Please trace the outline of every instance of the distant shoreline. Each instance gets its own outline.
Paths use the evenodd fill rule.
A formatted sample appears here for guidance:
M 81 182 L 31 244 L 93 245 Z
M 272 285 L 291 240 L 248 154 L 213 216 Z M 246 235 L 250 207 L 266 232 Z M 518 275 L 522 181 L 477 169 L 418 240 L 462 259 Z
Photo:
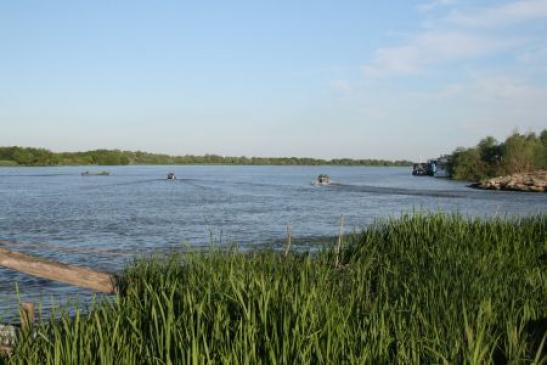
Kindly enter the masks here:
M 329 160 L 304 157 L 257 157 L 208 155 L 195 155 L 173 156 L 165 154 L 158 154 L 139 151 L 103 150 L 96 150 L 81 152 L 53 152 L 46 149 L 12 146 L 14 147 L 0 147 L 0 166 L 7 167 L 28 166 L 109 166 L 144 165 L 213 165 L 270 166 L 359 166 L 406 167 L 411 166 L 412 162 L 407 160 L 357 159 L 342 158 Z
M 389 168 L 410 167 L 406 165 L 377 165 L 355 164 L 247 164 L 225 163 L 169 163 L 161 164 L 163 163 L 153 164 L 146 163 L 128 164 L 107 165 L 91 164 L 68 164 L 46 165 L 21 165 L 17 164 L 9 165 L 3 165 L 0 161 L 0 168 L 13 168 L 15 167 L 20 168 L 29 167 L 27 168 L 39 167 L 41 168 L 48 167 L 52 168 L 57 167 L 95 167 L 99 168 L 118 167 L 128 167 L 135 166 L 139 167 L 152 166 L 238 166 L 261 167 L 296 167 L 300 166 L 305 167 L 374 167 Z

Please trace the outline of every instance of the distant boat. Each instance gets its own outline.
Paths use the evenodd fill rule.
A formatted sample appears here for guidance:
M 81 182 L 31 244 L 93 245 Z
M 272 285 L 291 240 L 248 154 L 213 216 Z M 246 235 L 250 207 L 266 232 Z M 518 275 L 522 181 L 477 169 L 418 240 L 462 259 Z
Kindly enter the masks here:
M 449 177 L 450 175 L 448 168 L 449 162 L 449 156 L 445 155 L 435 159 L 431 159 L 426 162 L 418 163 L 413 164 L 412 175 L 417 176 L 422 176 L 445 177 Z
M 108 171 L 104 171 L 94 172 L 86 171 L 81 173 L 81 176 L 109 176 L 111 173 Z
M 429 165 L 426 163 L 415 163 L 414 165 L 413 163 L 412 175 L 417 176 L 428 176 L 430 175 L 429 170 Z
M 332 182 L 330 176 L 329 176 L 325 174 L 320 174 L 317 178 L 315 182 L 313 184 L 316 186 L 326 186 L 331 184 Z
M 176 176 L 175 173 L 171 172 L 167 174 L 167 180 L 176 180 Z

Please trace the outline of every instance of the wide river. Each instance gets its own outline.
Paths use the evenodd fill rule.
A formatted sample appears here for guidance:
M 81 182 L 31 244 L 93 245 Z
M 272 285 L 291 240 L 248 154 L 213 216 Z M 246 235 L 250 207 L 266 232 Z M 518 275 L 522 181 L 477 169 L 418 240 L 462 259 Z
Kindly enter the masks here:
M 304 240 L 319 236 L 333 236 L 338 233 L 340 218 L 344 215 L 345 231 L 360 230 L 380 217 L 396 217 L 405 212 L 422 211 L 458 212 L 470 216 L 512 216 L 538 213 L 547 211 L 547 194 L 472 190 L 464 183 L 426 177 L 413 177 L 408 168 L 304 166 L 145 166 L 110 167 L 111 176 L 80 176 L 83 170 L 99 171 L 103 168 L 87 167 L 35 167 L 0 168 L 0 240 L 13 242 L 0 247 L 34 254 L 71 264 L 83 265 L 102 270 L 118 271 L 132 258 L 187 246 L 228 245 L 236 243 L 245 248 L 284 240 L 289 223 L 296 238 Z M 18 299 L 39 302 L 46 308 L 54 302 L 59 304 L 77 296 L 83 301 L 90 300 L 90 292 L 0 269 L 0 315 L 12 318 Z M 319 173 L 328 173 L 336 184 L 328 187 L 315 187 L 311 183 Z M 179 178 L 175 181 L 165 181 L 165 176 L 172 170 Z

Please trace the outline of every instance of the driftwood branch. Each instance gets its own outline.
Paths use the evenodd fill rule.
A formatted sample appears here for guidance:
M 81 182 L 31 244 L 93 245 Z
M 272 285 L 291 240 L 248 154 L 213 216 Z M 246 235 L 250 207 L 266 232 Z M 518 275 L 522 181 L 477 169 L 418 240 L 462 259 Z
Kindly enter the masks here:
M 99 292 L 112 294 L 117 292 L 116 280 L 114 276 L 106 273 L 99 272 L 86 268 L 54 262 L 20 253 L 10 251 L 6 249 L 0 248 L 0 266 L 34 276 L 64 283 L 79 287 L 86 288 Z

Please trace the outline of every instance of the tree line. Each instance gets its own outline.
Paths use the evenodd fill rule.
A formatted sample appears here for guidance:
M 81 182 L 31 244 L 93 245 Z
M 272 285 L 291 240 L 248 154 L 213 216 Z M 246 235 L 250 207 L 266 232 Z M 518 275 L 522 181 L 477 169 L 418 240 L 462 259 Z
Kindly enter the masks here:
M 494 138 L 489 136 L 481 140 L 475 147 L 469 148 L 459 148 L 454 151 L 450 157 L 449 171 L 453 179 L 461 180 L 476 181 L 486 178 L 543 169 L 547 169 L 547 129 L 538 134 L 534 133 L 522 134 L 514 131 L 504 142 L 499 142 Z
M 284 157 L 250 157 L 242 156 L 238 157 L 222 156 L 212 154 L 175 156 L 137 151 L 106 150 L 102 149 L 83 152 L 63 152 L 57 153 L 46 149 L 15 146 L 11 147 L 0 147 L 0 165 L 43 166 L 68 165 L 149 165 L 190 164 L 223 164 L 246 165 L 322 165 L 367 166 L 410 166 L 412 162 L 405 160 L 359 159 L 333 159 L 329 160 L 312 158 Z

